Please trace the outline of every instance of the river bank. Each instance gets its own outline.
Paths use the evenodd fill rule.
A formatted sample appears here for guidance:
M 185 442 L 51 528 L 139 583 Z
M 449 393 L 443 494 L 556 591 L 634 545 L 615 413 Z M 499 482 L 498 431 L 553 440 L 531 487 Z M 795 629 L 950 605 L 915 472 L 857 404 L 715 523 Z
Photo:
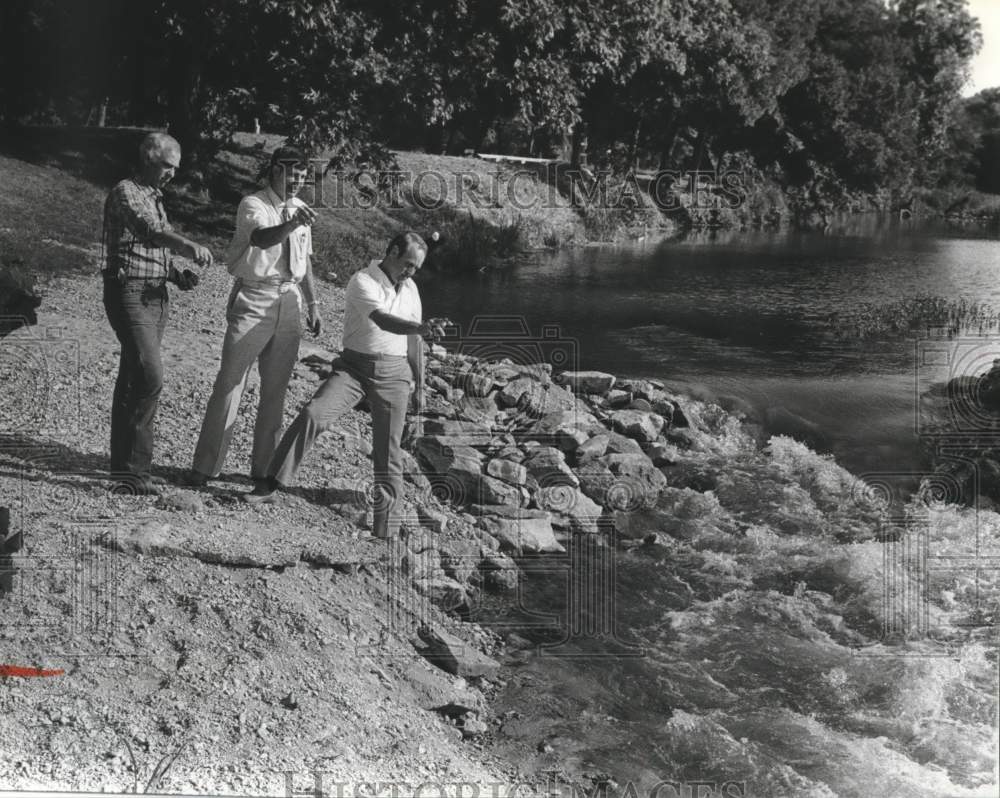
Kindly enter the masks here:
M 225 476 L 205 491 L 173 490 L 162 500 L 108 494 L 106 478 L 107 407 L 117 364 L 117 345 L 104 317 L 95 267 L 101 188 L 52 168 L 0 162 L 22 193 L 0 204 L 43 294 L 37 324 L 0 339 L 4 380 L 0 497 L 24 537 L 15 592 L 3 597 L 0 664 L 63 670 L 57 677 L 3 678 L 0 783 L 11 787 L 284 794 L 333 785 L 432 785 L 469 796 L 471 783 L 487 795 L 574 782 L 586 790 L 707 782 L 746 795 L 856 795 L 874 783 L 890 795 L 994 795 L 996 662 L 991 633 L 999 586 L 977 558 L 997 550 L 1000 526 L 994 513 L 900 502 L 890 483 L 869 489 L 837 464 L 786 438 L 755 438 L 707 394 L 698 402 L 671 382 L 611 375 L 625 350 L 620 333 L 599 343 L 483 331 L 445 340 L 429 364 L 430 415 L 411 435 L 407 545 L 387 553 L 366 534 L 370 434 L 366 416 L 356 411 L 322 441 L 282 505 L 250 509 L 236 500 L 246 481 L 258 377 L 252 374 Z M 212 268 L 194 293 L 176 294 L 164 348 L 167 374 L 160 418 L 159 473 L 170 481 L 188 466 L 217 362 L 229 278 Z M 343 292 L 332 274 L 319 285 L 327 323 L 322 339 L 304 343 L 286 404 L 286 422 L 315 389 L 339 341 Z M 320 257 L 362 263 L 403 219 L 361 210 L 328 215 Z M 222 251 L 232 208 L 182 192 L 168 200 L 185 230 Z M 483 290 L 528 294 L 546 307 L 525 317 L 552 321 L 553 298 L 563 297 L 579 318 L 600 312 L 552 289 L 526 291 L 486 273 Z M 618 573 L 613 602 L 599 583 L 583 581 L 576 603 L 566 604 L 566 574 L 593 574 Z M 629 324 L 661 322 L 616 304 Z M 605 374 L 564 377 L 591 367 L 603 354 Z M 576 620 L 591 632 L 562 638 Z M 655 350 L 676 359 L 682 347 L 657 345 Z M 617 262 L 611 285 L 628 292 Z M 772 329 L 750 316 L 739 328 Z
M 520 572 L 513 556 L 563 549 L 543 510 L 526 510 L 521 518 L 461 512 L 475 490 L 494 491 L 480 499 L 517 506 L 528 491 L 528 471 L 511 459 L 490 467 L 514 483 L 440 464 L 409 469 L 412 534 L 397 569 L 364 531 L 370 432 L 366 417 L 356 412 L 320 444 L 297 489 L 280 507 L 247 508 L 235 496 L 246 484 L 249 429 L 238 429 L 226 476 L 205 491 L 172 490 L 160 500 L 111 494 L 105 477 L 106 410 L 117 362 L 113 337 L 102 315 L 98 281 L 73 276 L 47 279 L 37 327 L 18 329 L 3 339 L 4 419 L 0 504 L 11 508 L 11 530 L 23 538 L 14 593 L 3 596 L 2 662 L 63 672 L 56 677 L 5 680 L 0 741 L 5 754 L 0 782 L 10 789 L 128 790 L 135 784 L 165 791 L 280 793 L 287 772 L 297 789 L 317 771 L 330 780 L 516 783 L 517 766 L 488 752 L 495 722 L 485 702 L 504 682 L 497 663 L 471 656 L 451 675 L 422 659 L 418 630 L 426 624 L 496 656 L 533 647 L 515 635 L 506 640 L 473 622 L 476 595 L 484 590 L 513 601 Z M 194 293 L 177 295 L 164 350 L 168 375 L 159 424 L 159 474 L 173 481 L 186 466 L 217 360 L 224 320 L 211 311 L 224 303 L 229 277 L 213 269 Z M 429 378 L 439 419 L 428 418 L 413 451 L 432 459 L 443 455 L 441 432 L 458 430 L 462 444 L 496 446 L 481 393 L 486 378 L 474 361 L 443 358 L 431 363 Z M 503 387 L 512 423 L 535 418 L 543 398 L 576 408 L 578 400 L 537 365 Z M 305 344 L 288 400 L 288 417 L 315 388 L 330 353 Z M 595 532 L 603 511 L 582 497 L 575 515 L 565 517 L 558 534 L 564 541 L 577 526 Z M 530 484 L 568 512 L 563 482 L 537 471 Z M 628 503 L 632 483 L 595 473 L 598 489 Z M 252 375 L 241 415 L 253 415 L 257 377 Z M 640 461 L 636 443 L 609 430 L 609 437 Z M 339 308 L 342 290 L 323 285 L 324 304 Z M 328 319 L 330 341 L 339 339 L 339 313 Z M 639 473 L 658 484 L 663 480 L 649 462 Z M 554 474 L 568 471 L 551 449 Z M 477 412 L 479 422 L 454 417 Z
M 795 702 L 824 702 L 849 689 L 850 711 L 870 718 L 837 744 L 903 745 L 900 763 L 957 721 L 967 736 L 919 756 L 946 763 L 952 778 L 919 791 L 928 772 L 917 768 L 902 781 L 922 794 L 975 794 L 989 772 L 990 681 L 996 665 L 967 617 L 986 584 L 960 573 L 934 581 L 930 608 L 962 665 L 920 657 L 935 647 L 904 609 L 881 604 L 884 505 L 832 462 L 785 438 L 762 451 L 733 416 L 651 381 L 619 380 L 602 373 L 564 375 L 536 351 L 483 360 L 456 340 L 435 351 L 428 368 L 429 414 L 410 434 L 406 546 L 387 553 L 366 534 L 369 424 L 357 411 L 320 443 L 295 489 L 278 506 L 249 508 L 235 498 L 248 485 L 249 430 L 244 422 L 235 437 L 226 476 L 206 490 L 171 489 L 161 500 L 110 494 L 105 478 L 106 408 L 116 365 L 114 342 L 102 316 L 96 281 L 70 277 L 49 281 L 37 325 L 4 338 L 6 425 L 21 418 L 21 430 L 4 438 L 0 498 L 24 538 L 17 592 L 3 597 L 2 662 L 64 671 L 57 677 L 4 680 L 0 743 L 5 753 L 0 782 L 9 789 L 102 789 L 275 794 L 313 790 L 314 782 L 358 784 L 510 785 L 577 784 L 582 788 L 719 778 L 743 785 L 744 795 L 807 795 L 813 780 L 753 764 L 771 750 L 752 719 L 742 720 L 746 761 L 720 769 L 711 758 L 723 706 L 763 712 L 753 681 L 742 699 L 741 670 L 723 674 L 735 651 L 778 646 L 761 666 L 776 691 L 789 690 L 797 677 L 778 664 L 789 641 L 804 647 L 797 673 L 812 672 Z M 670 564 L 671 577 L 641 578 L 682 662 L 645 710 L 625 695 L 610 704 L 552 651 L 582 607 L 558 608 L 559 581 L 530 573 L 547 563 L 564 570 L 585 541 L 590 558 L 614 551 L 628 583 L 636 561 Z M 170 480 L 186 468 L 217 359 L 228 278 L 214 269 L 194 294 L 178 295 L 164 349 L 168 371 L 160 418 L 159 473 Z M 306 345 L 291 384 L 287 418 L 314 391 L 331 351 Z M 659 650 L 636 623 L 646 603 L 627 596 L 612 603 L 623 621 L 613 645 L 642 646 L 659 663 Z M 845 651 L 893 646 L 918 656 L 893 659 L 888 681 L 863 662 L 805 654 L 811 648 Z M 972 544 L 964 511 L 947 507 L 932 525 L 956 556 Z M 611 742 L 627 728 L 624 743 L 648 722 L 673 743 L 624 753 Z M 694 631 L 721 611 L 734 646 L 724 655 Z M 807 614 L 811 631 L 775 631 L 773 613 Z M 548 623 L 496 618 L 502 607 L 555 612 Z M 568 641 L 579 652 L 608 641 L 607 625 Z M 871 690 L 908 683 L 907 691 L 869 706 Z M 630 660 L 585 657 L 598 675 Z M 914 724 L 891 732 L 882 720 L 900 711 Z M 241 416 L 252 417 L 257 377 L 252 376 Z M 884 764 L 874 753 L 861 770 L 873 779 Z M 339 307 L 340 289 L 323 285 L 326 306 Z M 611 605 L 592 591 L 585 615 Z M 751 598 L 757 617 L 728 613 Z M 331 314 L 327 341 L 339 339 L 339 316 Z M 998 527 L 984 521 L 977 529 L 992 541 Z M 554 678 L 574 697 L 551 692 Z

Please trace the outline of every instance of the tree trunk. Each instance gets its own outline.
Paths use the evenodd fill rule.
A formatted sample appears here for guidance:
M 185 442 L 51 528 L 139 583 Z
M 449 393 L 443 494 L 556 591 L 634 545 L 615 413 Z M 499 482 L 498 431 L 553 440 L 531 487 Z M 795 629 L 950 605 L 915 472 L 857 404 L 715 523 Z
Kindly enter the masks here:
M 587 165 L 587 151 L 589 142 L 587 132 L 582 122 L 573 128 L 572 138 L 571 164 L 576 168 Z
M 633 171 L 638 171 L 639 165 L 639 144 L 641 132 L 641 128 L 643 119 L 641 113 L 637 118 L 634 127 L 630 151 L 630 155 L 629 160 Z
M 668 170 L 672 162 L 671 157 L 679 128 L 679 123 L 675 114 L 669 121 L 666 126 L 662 141 L 661 150 L 658 167 L 658 171 L 662 172 Z
M 700 172 L 705 153 L 705 135 L 699 131 L 696 138 L 694 149 L 694 159 L 693 168 L 695 172 Z
M 167 91 L 168 131 L 181 145 L 183 156 L 182 165 L 186 163 L 190 169 L 199 159 L 198 146 L 201 132 L 200 123 L 196 114 L 196 101 L 198 90 L 200 72 L 196 54 L 192 48 L 178 41 L 173 49 L 169 67 Z

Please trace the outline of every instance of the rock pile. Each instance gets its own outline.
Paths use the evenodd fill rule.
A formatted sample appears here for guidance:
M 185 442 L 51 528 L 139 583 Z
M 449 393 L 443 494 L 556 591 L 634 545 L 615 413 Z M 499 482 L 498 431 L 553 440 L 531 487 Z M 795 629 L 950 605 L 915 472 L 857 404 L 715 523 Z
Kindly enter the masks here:
M 615 530 L 626 531 L 629 513 L 654 506 L 668 480 L 666 475 L 686 450 L 705 451 L 713 446 L 713 432 L 701 417 L 698 403 L 667 391 L 662 383 L 648 380 L 620 380 L 611 374 L 593 371 L 568 371 L 554 374 L 550 364 L 484 360 L 434 347 L 428 359 L 426 384 L 427 412 L 408 427 L 404 444 L 412 454 L 406 478 L 416 489 L 411 513 L 421 531 L 409 531 L 408 547 L 417 549 L 411 569 L 415 587 L 445 609 L 461 611 L 479 587 L 500 590 L 516 587 L 519 573 L 514 557 L 565 552 L 564 544 L 576 535 L 606 536 Z M 448 541 L 435 539 L 447 529 L 457 534 Z M 422 533 L 429 529 L 436 533 L 423 540 Z

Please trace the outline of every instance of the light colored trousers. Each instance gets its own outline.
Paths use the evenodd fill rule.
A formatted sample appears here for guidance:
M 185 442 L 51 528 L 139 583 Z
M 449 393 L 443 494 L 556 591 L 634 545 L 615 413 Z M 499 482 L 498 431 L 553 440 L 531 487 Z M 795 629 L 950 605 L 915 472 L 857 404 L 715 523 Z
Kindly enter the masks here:
M 223 344 L 221 366 L 212 391 L 194 456 L 193 466 L 196 471 L 211 477 L 219 476 L 227 455 L 248 373 L 254 362 L 258 361 L 260 377 L 260 393 L 254 435 L 250 477 L 263 478 L 280 438 L 286 390 L 297 358 L 302 327 L 300 315 L 301 300 L 298 288 L 291 284 L 246 284 L 237 280 L 230 295 L 227 311 L 228 325 Z
M 397 538 L 401 519 L 401 499 L 403 495 L 403 476 L 401 442 L 412 379 L 412 371 L 406 356 L 371 356 L 346 350 L 333 364 L 333 371 L 314 396 L 302 409 L 281 440 L 267 474 L 284 486 L 291 485 L 304 458 L 319 435 L 331 427 L 341 415 L 355 407 L 363 398 L 367 398 L 371 408 L 373 436 L 373 454 L 375 492 L 373 536 L 385 538 Z

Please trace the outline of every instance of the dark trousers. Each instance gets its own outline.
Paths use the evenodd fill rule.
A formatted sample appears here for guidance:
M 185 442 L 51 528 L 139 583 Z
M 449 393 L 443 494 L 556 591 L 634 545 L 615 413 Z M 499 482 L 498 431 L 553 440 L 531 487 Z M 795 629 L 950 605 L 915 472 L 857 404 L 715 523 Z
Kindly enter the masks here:
M 400 512 L 403 493 L 403 472 L 401 443 L 412 378 L 410 366 L 405 356 L 374 358 L 349 351 L 333 362 L 333 371 L 314 396 L 302 409 L 279 443 L 269 469 L 270 475 L 283 485 L 291 485 L 303 460 L 318 436 L 334 425 L 339 417 L 354 407 L 365 397 L 369 401 L 372 416 L 374 481 L 376 489 L 373 525 L 373 535 L 383 538 L 396 538 L 400 525 Z
M 161 281 L 128 280 L 124 283 L 115 278 L 104 278 L 104 303 L 109 321 L 121 345 L 119 368 L 113 396 L 111 418 L 110 471 L 145 476 L 149 474 L 153 452 L 154 423 L 163 382 L 163 372 L 160 348 L 169 313 L 169 296 L 166 284 Z

